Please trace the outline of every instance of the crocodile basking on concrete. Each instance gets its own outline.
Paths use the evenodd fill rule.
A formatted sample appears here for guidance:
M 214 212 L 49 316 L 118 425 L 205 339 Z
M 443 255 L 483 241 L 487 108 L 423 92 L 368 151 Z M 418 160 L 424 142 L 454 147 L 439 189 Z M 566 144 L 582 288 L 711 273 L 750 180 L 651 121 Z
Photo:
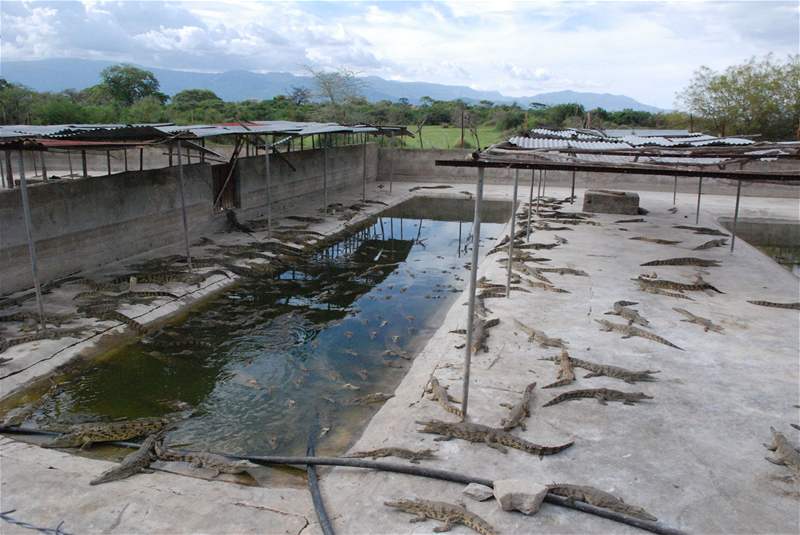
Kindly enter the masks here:
M 643 508 L 626 504 L 622 499 L 604 491 L 589 486 L 585 486 L 568 484 L 554 484 L 548 485 L 548 492 L 558 496 L 561 496 L 573 500 L 581 501 L 597 507 L 606 509 L 644 520 L 655 522 L 657 518 L 649 513 Z
M 604 313 L 608 315 L 617 315 L 629 321 L 629 325 L 633 325 L 635 323 L 644 326 L 650 326 L 649 321 L 644 318 L 635 310 L 628 307 L 638 304 L 639 303 L 621 300 L 616 302 L 612 306 L 612 311 Z
M 565 341 L 559 338 L 553 338 L 549 337 L 543 332 L 527 326 L 514 318 L 515 324 L 528 335 L 528 341 L 537 343 L 542 347 L 555 347 L 563 349 L 567 346 Z
M 765 459 L 772 463 L 785 466 L 795 473 L 796 477 L 800 477 L 800 452 L 791 445 L 786 437 L 775 429 L 771 427 L 772 437 L 772 443 L 763 445 L 769 450 L 775 452 L 775 456 L 766 456 Z
M 630 384 L 637 382 L 655 381 L 656 379 L 651 375 L 660 372 L 657 370 L 652 370 L 634 371 L 615 366 L 599 364 L 572 357 L 569 358 L 574 367 L 585 369 L 591 372 L 582 378 L 590 378 L 600 376 L 605 376 L 622 380 Z M 549 360 L 559 364 L 561 357 L 543 357 L 539 360 Z
M 541 456 L 555 454 L 574 445 L 573 441 L 555 446 L 544 446 L 529 442 L 501 429 L 468 422 L 451 423 L 435 420 L 429 421 L 417 421 L 416 423 L 425 426 L 419 432 L 440 435 L 434 441 L 445 441 L 456 438 L 476 443 L 483 443 L 503 453 L 508 453 L 505 446 Z
M 86 329 L 84 328 L 76 328 L 74 329 L 47 329 L 39 331 L 19 337 L 8 339 L 0 338 L 0 353 L 11 347 L 40 340 L 67 338 L 65 337 L 75 338 L 79 338 Z
M 717 229 L 706 227 L 693 226 L 679 225 L 674 225 L 673 228 L 693 231 L 696 234 L 700 234 L 720 236 L 729 236 L 729 235 Z
M 702 259 L 694 257 L 679 257 L 660 260 L 656 260 L 640 264 L 640 266 L 689 266 L 712 267 L 719 267 L 720 265 L 719 261 Z
M 203 468 L 208 469 L 214 472 L 213 477 L 217 477 L 220 473 L 231 474 L 240 474 L 245 473 L 250 469 L 258 466 L 246 460 L 237 460 L 231 459 L 225 456 L 208 452 L 186 452 L 174 450 L 164 447 L 162 440 L 155 443 L 155 454 L 158 459 L 166 461 L 183 462 L 189 463 L 193 468 Z
M 461 409 L 451 404 L 451 402 L 459 403 L 460 402 L 456 400 L 449 395 L 446 388 L 441 385 L 435 377 L 432 377 L 426 390 L 426 393 L 430 393 L 433 400 L 434 400 L 448 412 L 460 418 L 463 416 Z
M 688 318 L 680 321 L 685 322 L 694 323 L 704 327 L 705 332 L 712 331 L 719 333 L 722 333 L 724 329 L 720 326 L 715 324 L 709 319 L 698 316 L 682 308 L 674 308 L 672 309 Z
M 161 434 L 160 432 L 151 435 L 146 438 L 138 449 L 124 458 L 119 465 L 110 469 L 91 481 L 89 485 L 96 485 L 126 478 L 141 472 L 148 472 L 149 466 L 155 459 L 154 450 Z
M 555 397 L 542 406 L 544 407 L 551 406 L 566 401 L 587 398 L 594 398 L 601 404 L 605 405 L 609 401 L 613 401 L 622 402 L 627 405 L 632 405 L 639 401 L 646 399 L 653 399 L 652 397 L 640 392 L 624 392 L 616 390 L 603 388 L 595 389 L 582 389 L 565 392 Z
M 421 522 L 430 519 L 442 522 L 441 526 L 436 527 L 432 530 L 437 533 L 450 531 L 454 524 L 461 524 L 482 535 L 496 535 L 497 533 L 493 527 L 479 516 L 470 512 L 463 506 L 443 502 L 418 499 L 401 499 L 383 502 L 386 506 L 398 509 L 416 515 L 409 522 Z
M 660 295 L 687 300 L 691 300 L 694 301 L 694 299 L 687 295 L 681 293 L 673 292 L 669 292 L 669 291 L 647 285 L 639 281 L 639 290 L 656 295 Z
M 722 294 L 724 293 L 712 285 L 702 280 L 699 276 L 696 282 L 692 283 L 684 283 L 663 279 L 651 278 L 640 275 L 637 279 L 633 279 L 641 285 L 680 292 L 689 291 L 703 291 L 710 290 Z
M 418 450 L 411 450 L 403 448 L 393 447 L 386 447 L 373 450 L 353 453 L 345 456 L 353 458 L 370 458 L 374 459 L 386 457 L 396 457 L 406 459 L 414 464 L 418 464 L 420 460 L 427 460 L 436 459 L 435 450 L 428 449 Z
M 643 236 L 635 236 L 628 239 L 633 240 L 644 241 L 664 245 L 676 245 L 681 243 L 681 241 L 668 240 Z
M 510 409 L 508 417 L 501 420 L 501 425 L 504 431 L 510 431 L 518 426 L 525 430 L 527 429 L 523 420 L 530 416 L 530 405 L 533 395 L 533 391 L 536 385 L 535 382 L 526 386 L 521 399 L 515 405 L 505 404 L 500 405 Z
M 693 248 L 693 250 L 703 250 L 710 249 L 716 247 L 722 247 L 727 245 L 727 239 L 714 239 L 716 240 L 711 240 L 704 243 L 698 246 Z
M 800 302 L 788 303 L 773 302 L 760 300 L 750 300 L 752 301 L 747 301 L 748 303 L 760 306 L 787 309 L 800 310 Z
M 110 422 L 97 422 L 78 424 L 69 426 L 66 433 L 43 445 L 47 448 L 67 448 L 78 447 L 85 449 L 96 443 L 115 441 L 122 441 L 155 433 L 177 419 L 175 418 L 163 417 L 161 418 L 144 418 L 133 420 Z
M 639 337 L 660 343 L 677 349 L 683 351 L 682 348 L 655 334 L 632 325 L 618 324 L 605 320 L 594 320 L 600 324 L 602 330 L 607 332 L 616 331 L 623 334 L 622 338 Z
M 575 381 L 575 376 L 572 359 L 566 350 L 562 349 L 560 356 L 556 358 L 559 368 L 556 381 L 543 387 L 545 389 L 565 386 Z

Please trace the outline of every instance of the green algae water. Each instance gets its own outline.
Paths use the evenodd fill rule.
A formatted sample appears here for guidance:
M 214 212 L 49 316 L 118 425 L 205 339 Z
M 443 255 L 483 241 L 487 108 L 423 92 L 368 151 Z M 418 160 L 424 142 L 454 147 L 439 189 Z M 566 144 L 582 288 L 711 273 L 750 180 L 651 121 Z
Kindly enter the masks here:
M 192 414 L 169 433 L 169 441 L 191 448 L 241 454 L 304 454 L 311 428 L 317 427 L 318 451 L 329 453 L 345 451 L 382 403 L 364 403 L 371 394 L 392 393 L 406 372 L 413 357 L 442 322 L 443 316 L 467 283 L 473 203 L 469 201 L 416 198 L 383 212 L 354 233 L 277 276 L 245 279 L 193 311 L 182 323 L 174 324 L 71 372 L 24 425 L 42 428 L 82 422 L 160 416 L 191 406 Z M 509 214 L 508 202 L 487 202 L 483 215 L 482 247 L 490 246 Z

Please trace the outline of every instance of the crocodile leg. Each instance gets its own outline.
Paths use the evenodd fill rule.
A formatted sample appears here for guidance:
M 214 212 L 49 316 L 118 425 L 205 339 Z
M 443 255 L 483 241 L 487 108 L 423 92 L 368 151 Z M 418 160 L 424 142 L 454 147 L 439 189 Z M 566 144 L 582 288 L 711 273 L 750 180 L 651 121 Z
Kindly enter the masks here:
M 770 462 L 774 464 L 783 466 L 785 463 L 782 459 L 775 457 L 769 456 L 765 456 L 765 459 Z
M 435 527 L 434 527 L 432 531 L 436 533 L 447 532 L 451 530 L 452 528 L 452 523 L 448 521 L 447 521 L 442 524 L 442 525 Z
M 428 520 L 428 518 L 422 515 L 420 515 L 409 519 L 409 523 L 414 523 L 423 522 Z

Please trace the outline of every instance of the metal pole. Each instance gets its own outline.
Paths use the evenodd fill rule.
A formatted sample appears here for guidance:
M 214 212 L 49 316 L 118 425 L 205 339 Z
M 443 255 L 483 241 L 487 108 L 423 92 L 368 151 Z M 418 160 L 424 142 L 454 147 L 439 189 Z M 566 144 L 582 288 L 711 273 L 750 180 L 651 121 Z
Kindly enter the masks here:
M 674 183 L 673 202 L 673 206 L 675 206 L 676 202 L 677 188 L 678 178 L 676 175 L 674 178 Z
M 539 169 L 539 178 L 537 186 L 537 196 L 536 200 L 537 200 L 536 210 L 537 216 L 539 215 L 540 211 L 540 202 L 542 193 L 541 192 L 542 182 L 542 178 L 543 170 Z
M 11 160 L 11 151 L 5 151 L 6 174 L 6 178 L 10 189 L 14 189 L 14 178 L 12 165 Z
M 268 236 L 271 237 L 272 206 L 271 185 L 271 169 L 270 160 L 271 144 L 268 143 L 268 137 L 265 135 L 265 182 L 267 206 L 267 224 Z
M 511 225 L 509 237 L 509 249 L 508 254 L 509 256 L 507 274 L 507 279 L 506 298 L 510 297 L 512 272 L 512 264 L 515 236 L 516 205 L 518 189 L 519 173 L 519 169 L 516 169 L 511 207 Z
M 67 151 L 67 155 L 69 168 L 69 175 L 71 179 L 73 176 L 73 167 L 71 157 L 71 153 L 68 149 Z
M 362 193 L 362 200 L 366 200 L 367 173 L 367 146 L 366 141 L 363 144 L 363 165 L 362 172 L 363 176 Z
M 33 239 L 32 226 L 32 222 L 27 185 L 24 167 L 24 159 L 23 152 L 19 151 L 19 168 L 21 197 L 23 208 L 23 212 L 25 223 L 26 235 L 28 246 L 31 265 L 31 271 L 35 290 L 41 330 L 45 330 L 45 318 L 43 308 L 42 296 L 38 272 L 37 263 L 36 248 Z
M 482 202 L 484 181 L 484 168 L 478 168 L 478 179 L 476 187 L 475 208 L 473 223 L 473 246 L 471 266 L 468 305 L 467 332 L 466 338 L 464 372 L 462 395 L 462 421 L 467 421 L 470 372 L 472 349 L 473 327 L 476 292 L 480 236 L 481 214 L 480 210 Z
M 48 179 L 48 174 L 45 159 L 45 153 L 43 150 L 40 155 L 41 159 L 41 163 L 43 176 L 43 181 L 47 181 Z
M 179 189 L 181 201 L 182 219 L 184 234 L 184 238 L 188 268 L 191 273 L 193 269 L 190 252 L 188 229 L 185 200 L 184 185 L 184 177 L 181 150 L 181 141 L 177 140 L 177 145 L 178 175 L 179 179 Z M 170 155 L 171 151 L 172 147 L 170 147 Z
M 544 197 L 546 193 L 546 183 L 547 171 L 546 169 L 542 171 L 542 178 L 543 176 L 542 183 L 542 196 Z
M 107 150 L 106 152 L 107 168 L 107 174 L 110 175 L 111 175 L 111 166 L 110 151 Z
M 143 148 L 140 147 L 139 150 L 139 170 L 142 171 L 143 169 Z
M 737 180 L 737 192 L 736 197 L 734 218 L 733 222 L 732 231 L 731 248 L 731 252 L 733 252 L 736 238 L 736 231 L 738 219 L 740 199 L 741 189 L 741 180 Z
M 327 213 L 328 207 L 327 185 L 328 175 L 328 147 L 329 141 L 327 133 L 324 137 L 323 152 L 323 209 L 325 213 Z
M 127 148 L 125 148 L 124 150 L 123 148 L 124 162 L 124 169 L 127 173 L 128 169 L 128 163 Z
M 575 187 L 576 175 L 576 171 L 577 170 L 573 169 L 572 174 L 571 192 L 570 199 L 570 203 L 574 205 L 575 195 Z
M 82 167 L 83 177 L 88 177 L 87 160 L 86 155 L 86 151 L 82 149 L 81 153 L 82 163 Z
M 389 178 L 390 184 L 389 193 L 392 193 L 393 181 L 393 164 L 394 158 L 390 156 L 389 160 L 390 168 Z
M 702 182 L 703 178 L 699 176 L 698 187 L 698 196 L 697 201 L 696 218 L 696 222 L 694 223 L 698 224 L 699 222 L 699 214 L 701 198 L 702 186 Z
M 531 168 L 531 179 L 529 196 L 528 209 L 527 225 L 526 236 L 526 242 L 530 241 L 531 222 L 532 216 L 532 208 L 533 192 L 535 177 L 535 170 Z

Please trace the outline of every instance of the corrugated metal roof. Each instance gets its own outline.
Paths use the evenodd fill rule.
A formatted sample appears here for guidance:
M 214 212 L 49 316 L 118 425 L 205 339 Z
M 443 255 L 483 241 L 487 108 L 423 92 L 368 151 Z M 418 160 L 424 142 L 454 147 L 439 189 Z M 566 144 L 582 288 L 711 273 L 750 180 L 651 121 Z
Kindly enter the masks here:
M 571 148 L 580 149 L 594 149 L 598 150 L 629 149 L 633 147 L 629 144 L 622 142 L 594 141 L 577 141 L 565 139 L 556 139 L 514 136 L 507 141 L 512 144 L 525 149 L 567 149 Z

